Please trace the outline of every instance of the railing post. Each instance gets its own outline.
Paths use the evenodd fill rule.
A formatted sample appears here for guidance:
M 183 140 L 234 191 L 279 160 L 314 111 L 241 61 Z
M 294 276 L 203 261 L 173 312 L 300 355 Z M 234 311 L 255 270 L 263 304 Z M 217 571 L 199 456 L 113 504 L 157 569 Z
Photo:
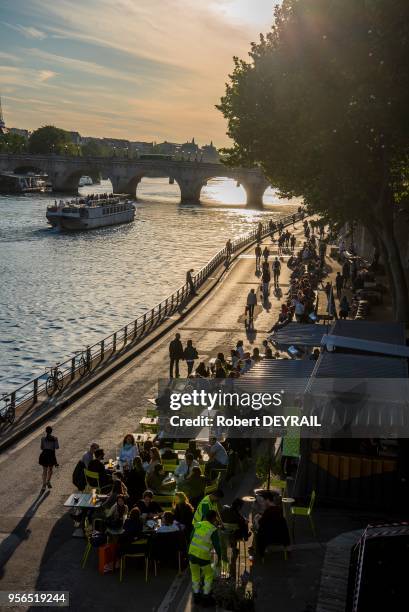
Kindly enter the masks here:
M 137 335 L 137 318 L 134 322 L 134 328 L 133 335 L 133 339 L 135 339 Z
M 102 362 L 104 358 L 105 344 L 105 343 L 103 339 L 100 343 L 100 359 Z
M 89 346 L 87 346 L 86 351 L 86 360 L 88 372 L 90 370 L 91 366 L 91 350 Z
M 147 319 L 146 312 L 143 316 L 143 328 L 142 333 L 144 333 L 146 328 L 146 321 Z
M 128 330 L 126 325 L 124 328 L 124 346 L 125 346 L 127 342 Z
M 71 379 L 74 379 L 75 375 L 75 371 L 76 363 L 75 365 L 76 359 L 75 355 L 71 360 Z
M 153 325 L 154 319 L 154 307 L 151 311 L 151 320 L 150 327 L 154 326 Z
M 10 398 L 11 400 L 11 407 L 15 409 L 16 401 L 16 393 L 14 390 L 11 394 Z
M 116 352 L 117 335 L 117 332 L 115 332 L 113 336 L 113 344 L 112 351 L 113 353 Z
M 160 302 L 158 309 L 158 318 L 159 322 L 161 318 L 161 311 L 162 309 L 161 304 Z
M 178 289 L 177 294 L 177 306 L 179 306 L 180 294 L 180 289 Z
M 33 404 L 37 403 L 38 395 L 38 380 L 36 377 L 33 382 Z

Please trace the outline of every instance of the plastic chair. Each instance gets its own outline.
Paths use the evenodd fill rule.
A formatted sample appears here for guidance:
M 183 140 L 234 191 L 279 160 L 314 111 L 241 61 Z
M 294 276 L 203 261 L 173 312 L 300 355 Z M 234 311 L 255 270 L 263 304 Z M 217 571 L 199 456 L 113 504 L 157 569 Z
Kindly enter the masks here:
M 175 442 L 173 444 L 173 450 L 178 451 L 187 451 L 189 447 L 189 443 Z
M 81 561 L 81 568 L 83 569 L 85 566 L 87 562 L 90 552 L 91 551 L 93 547 L 91 541 L 92 527 L 88 519 L 89 518 L 86 518 L 84 524 L 84 533 L 86 540 L 86 546 Z
M 293 530 L 292 528 L 293 536 L 293 541 L 295 541 L 295 517 L 300 516 L 308 518 L 310 523 L 311 529 L 314 537 L 317 538 L 316 533 L 315 526 L 313 521 L 312 514 L 315 502 L 316 493 L 314 489 L 311 494 L 309 506 L 291 506 L 291 514 L 293 518 Z
M 168 510 L 172 510 L 173 506 L 174 499 L 174 495 L 162 495 L 158 494 L 160 495 L 154 495 L 153 497 L 153 501 L 157 502 L 162 508 L 164 511 Z
M 96 489 L 96 491 L 99 495 L 102 491 L 103 487 L 101 487 L 99 480 L 99 474 L 100 473 L 91 471 L 85 468 L 84 469 L 84 474 L 86 482 L 86 491 L 89 492 L 93 489 Z M 97 484 L 94 484 L 89 481 L 90 480 L 95 481 L 93 482 Z
M 283 480 L 273 480 L 271 481 L 270 482 L 270 488 L 273 489 L 280 489 L 282 496 L 287 489 L 287 482 Z
M 170 461 L 163 461 L 162 464 L 164 472 L 167 472 L 174 473 L 176 469 L 178 464 L 177 461 L 172 461 L 168 460 Z
M 177 558 L 178 570 L 178 574 L 181 574 L 182 570 L 182 556 L 186 558 L 187 549 L 187 545 L 185 533 L 182 531 L 174 531 L 176 532 L 160 533 L 160 532 L 153 535 L 150 542 L 149 558 L 153 560 L 155 577 L 157 574 L 157 567 L 159 562 L 170 561 L 174 562 Z
M 155 409 L 154 408 L 152 409 L 148 408 L 146 411 L 146 417 L 152 418 L 159 417 L 159 412 Z
M 121 583 L 123 579 L 123 574 L 125 570 L 126 564 L 126 558 L 144 558 L 145 562 L 145 582 L 148 582 L 149 556 L 146 553 L 146 549 L 148 542 L 145 538 L 132 543 L 131 546 L 136 550 L 134 551 L 125 553 L 120 560 L 120 573 L 119 578 Z M 142 550 L 138 550 L 138 548 L 143 548 Z

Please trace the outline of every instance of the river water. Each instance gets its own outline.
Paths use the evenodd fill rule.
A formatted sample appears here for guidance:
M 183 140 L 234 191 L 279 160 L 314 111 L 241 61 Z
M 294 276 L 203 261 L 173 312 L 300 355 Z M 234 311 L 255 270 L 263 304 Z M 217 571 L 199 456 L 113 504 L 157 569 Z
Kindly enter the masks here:
M 49 195 L 0 196 L 0 392 L 10 391 L 43 372 L 46 365 L 67 359 L 74 351 L 103 338 L 155 305 L 183 283 L 187 268 L 199 269 L 225 244 L 226 240 L 247 232 L 260 220 L 290 213 L 299 205 L 279 200 L 272 190 L 266 191 L 264 211 L 247 210 L 244 206 L 245 192 L 229 179 L 214 179 L 202 190 L 202 205 L 180 205 L 178 185 L 169 185 L 166 179 L 144 179 L 138 187 L 137 211 L 134 223 L 78 233 L 62 233 L 48 227 L 45 217 L 46 205 L 55 199 Z M 80 192 L 110 191 L 110 183 L 104 182 L 98 186 L 83 188 Z

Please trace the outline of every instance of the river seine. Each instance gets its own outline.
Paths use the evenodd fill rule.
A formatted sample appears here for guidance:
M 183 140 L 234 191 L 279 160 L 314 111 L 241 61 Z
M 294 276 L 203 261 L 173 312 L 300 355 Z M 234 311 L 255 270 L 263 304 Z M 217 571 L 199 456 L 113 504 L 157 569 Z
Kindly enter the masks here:
M 169 185 L 167 179 L 150 179 L 144 178 L 139 186 L 135 223 L 85 232 L 62 233 L 48 227 L 45 216 L 46 207 L 55 197 L 51 194 L 0 197 L 0 392 L 10 391 L 43 372 L 45 367 L 68 358 L 74 352 L 105 337 L 159 302 L 184 282 L 186 270 L 192 266 L 197 271 L 227 240 L 250 230 L 261 219 L 290 213 L 299 205 L 279 200 L 271 189 L 264 195 L 265 207 L 261 212 L 244 208 L 245 192 L 229 179 L 214 179 L 202 191 L 202 205 L 180 205 L 178 185 Z M 84 188 L 80 192 L 110 191 L 110 182 L 96 186 Z

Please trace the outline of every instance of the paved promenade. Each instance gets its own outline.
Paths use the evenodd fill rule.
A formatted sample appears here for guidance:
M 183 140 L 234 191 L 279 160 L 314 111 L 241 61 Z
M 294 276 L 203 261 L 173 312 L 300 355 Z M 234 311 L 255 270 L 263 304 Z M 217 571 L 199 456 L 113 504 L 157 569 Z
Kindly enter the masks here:
M 165 595 L 174 577 L 172 572 L 163 570 L 155 580 L 155 588 L 144 584 L 141 573 L 131 567 L 121 586 L 117 575 L 100 577 L 96 569 L 96 558 L 93 554 L 86 569 L 81 571 L 79 564 L 85 541 L 71 538 L 72 524 L 62 505 L 73 489 L 71 474 L 77 462 L 92 441 L 97 441 L 106 451 L 106 458 L 115 457 L 124 433 L 138 430 L 138 422 L 150 405 L 148 399 L 154 396 L 158 378 L 168 375 L 168 343 L 178 330 L 184 343 L 191 337 L 199 352 L 200 359 L 206 361 L 222 350 L 227 356 L 239 338 L 244 340 L 246 350 L 262 346 L 262 341 L 277 318 L 281 300 L 271 293 L 269 305 L 256 307 L 253 331 L 245 330 L 244 311 L 247 294 L 251 287 L 258 288 L 260 281 L 255 275 L 254 246 L 248 252 L 240 256 L 214 291 L 175 328 L 144 353 L 50 421 L 61 446 L 58 456 L 60 466 L 53 479 L 53 489 L 40 497 L 41 469 L 38 463 L 39 447 L 42 430 L 35 431 L 0 456 L 2 478 L 0 485 L 1 510 L 0 521 L 0 561 L 3 565 L 1 589 L 34 589 L 71 590 L 72 605 L 78 610 L 84 610 L 103 605 L 103 609 L 120 610 L 123 599 L 138 597 L 146 609 L 157 607 Z M 287 266 L 282 261 L 281 286 L 283 293 L 287 291 L 289 276 Z M 299 242 L 302 237 L 302 226 L 300 222 L 296 225 Z M 186 365 L 181 363 L 181 376 L 186 375 Z M 270 238 L 264 241 L 275 254 Z

